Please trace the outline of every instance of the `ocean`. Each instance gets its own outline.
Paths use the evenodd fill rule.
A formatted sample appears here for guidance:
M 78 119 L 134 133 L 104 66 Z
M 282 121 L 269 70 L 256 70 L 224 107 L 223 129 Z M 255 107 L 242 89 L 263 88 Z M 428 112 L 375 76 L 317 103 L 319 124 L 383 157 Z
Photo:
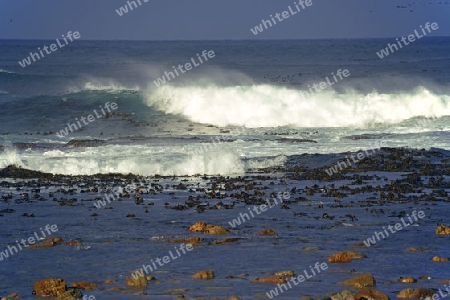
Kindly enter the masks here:
M 53 41 L 34 41 L 6 40 L 0 41 L 0 160 L 0 168 L 12 164 L 37 171 L 76 175 L 114 172 L 146 175 L 241 174 L 262 169 L 284 167 L 292 155 L 338 153 L 376 148 L 381 140 L 387 147 L 436 148 L 449 149 L 450 101 L 450 38 L 426 37 L 381 59 L 376 54 L 394 39 L 236 41 L 89 41 L 77 40 L 23 68 L 18 62 Z M 192 60 L 199 65 L 157 85 L 157 79 Z M 197 57 L 204 51 L 214 51 L 215 56 L 200 64 Z M 117 110 L 105 111 L 104 105 L 117 103 Z M 81 117 L 87 118 L 91 114 L 95 116 L 92 122 L 81 123 Z M 70 131 L 67 124 L 75 124 Z M 348 77 L 341 76 L 346 69 Z
M 433 257 L 450 258 L 448 235 L 436 234 L 436 224 L 448 224 L 450 163 L 450 38 L 425 37 L 380 59 L 378 53 L 395 39 L 234 41 L 74 41 L 40 59 L 34 53 L 55 41 L 0 41 L 0 266 L 0 295 L 19 293 L 21 299 L 31 299 L 35 283 L 48 277 L 64 278 L 68 289 L 81 281 L 98 284 L 94 290 L 81 290 L 90 299 L 129 299 L 133 296 L 163 299 L 186 298 L 251 299 L 281 295 L 280 299 L 298 299 L 304 295 L 318 300 L 348 288 L 337 283 L 367 273 L 373 274 L 377 289 L 393 299 L 402 289 L 419 287 L 439 289 L 450 277 L 447 264 L 430 262 Z M 54 240 L 39 241 L 38 249 L 18 249 L 20 242 L 55 225 Z M 306 275 L 302 283 L 287 281 L 288 286 L 254 282 L 276 273 Z M 126 278 L 150 266 L 151 281 L 140 289 L 128 288 Z M 349 249 L 354 261 L 335 264 L 330 256 Z M 205 281 L 191 278 L 194 272 L 212 270 L 216 278 Z M 206 223 L 203 231 L 193 233 L 187 229 L 200 220 Z M 412 276 L 417 283 L 407 285 L 401 282 L 405 276 Z M 289 196 L 274 204 L 276 194 Z M 211 234 L 212 228 L 223 230 L 221 235 Z M 193 242 L 193 251 L 180 250 Z M 416 215 L 425 217 L 409 222 Z M 276 275 L 277 283 L 286 280 Z

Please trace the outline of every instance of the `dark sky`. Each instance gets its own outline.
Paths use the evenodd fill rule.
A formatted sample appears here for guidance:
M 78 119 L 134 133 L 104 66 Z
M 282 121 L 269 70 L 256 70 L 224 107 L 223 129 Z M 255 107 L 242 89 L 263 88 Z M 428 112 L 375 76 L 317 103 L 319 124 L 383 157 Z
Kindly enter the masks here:
M 120 17 L 115 10 L 127 4 L 127 0 L 0 0 L 0 39 L 55 39 L 69 31 L 79 31 L 82 39 L 101 39 L 106 40 L 129 39 L 145 40 L 250 39 L 294 39 L 317 38 L 352 38 L 397 37 L 409 34 L 427 22 L 438 22 L 439 28 L 433 35 L 450 36 L 450 0 L 313 0 L 312 6 L 256 36 L 251 33 L 250 29 L 259 24 L 263 18 L 268 19 L 270 14 L 287 10 L 289 5 L 294 8 L 294 0 L 150 0 L 146 3 L 140 0 L 143 5 Z

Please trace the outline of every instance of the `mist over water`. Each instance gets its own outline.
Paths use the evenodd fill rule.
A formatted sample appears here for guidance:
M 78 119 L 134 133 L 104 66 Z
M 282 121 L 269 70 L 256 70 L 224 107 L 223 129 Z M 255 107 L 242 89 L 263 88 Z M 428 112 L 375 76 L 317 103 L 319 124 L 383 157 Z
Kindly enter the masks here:
M 252 128 L 289 126 L 301 128 L 314 127 L 339 127 L 362 126 L 368 123 L 398 123 L 418 116 L 429 117 L 438 117 L 450 115 L 450 96 L 444 95 L 437 95 L 422 87 L 418 87 L 415 91 L 409 93 L 389 94 L 380 94 L 376 92 L 364 94 L 351 90 L 344 93 L 339 93 L 333 90 L 325 90 L 308 96 L 302 94 L 302 90 L 279 86 L 263 85 L 224 87 L 218 86 L 199 86 L 179 87 L 167 85 L 146 94 L 147 104 L 156 108 L 168 114 L 179 114 L 194 122 L 213 125 L 222 127 L 231 125 L 248 127 Z
M 381 138 L 388 147 L 450 148 L 449 129 L 450 121 L 450 66 L 442 60 L 449 56 L 448 38 L 434 38 L 416 44 L 430 55 L 420 57 L 410 46 L 399 56 L 393 55 L 381 61 L 375 54 L 384 40 L 325 41 L 211 42 L 82 42 L 72 45 L 73 51 L 60 53 L 52 59 L 42 60 L 24 69 L 18 66 L 17 42 L 4 41 L 0 43 L 4 60 L 0 68 L 0 110 L 7 112 L 0 120 L 0 167 L 13 164 L 39 171 L 67 174 L 123 173 L 175 175 L 210 174 L 242 174 L 247 171 L 284 165 L 290 156 L 311 153 L 329 154 L 373 148 Z M 179 63 L 186 63 L 196 52 L 211 48 L 216 54 L 215 58 L 159 87 L 152 82 Z M 118 110 L 60 138 L 55 135 L 78 118 L 88 115 L 108 102 L 117 102 Z M 309 88 L 332 77 L 339 70 L 348 69 L 351 75 L 319 92 L 311 93 Z M 23 42 L 22 50 L 37 48 L 40 42 Z M 89 145 L 70 141 L 95 139 Z M 80 54 L 86 59 L 83 63 L 79 61 Z M 365 49 L 355 53 L 354 47 Z M 96 62 L 94 71 L 91 62 Z M 108 51 L 112 46 L 116 51 Z

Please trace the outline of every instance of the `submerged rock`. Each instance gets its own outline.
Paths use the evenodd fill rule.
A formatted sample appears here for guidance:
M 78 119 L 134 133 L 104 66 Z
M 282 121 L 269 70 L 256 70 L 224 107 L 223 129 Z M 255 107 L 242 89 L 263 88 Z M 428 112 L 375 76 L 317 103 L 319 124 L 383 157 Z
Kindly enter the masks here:
M 239 241 L 243 239 L 241 238 L 222 238 L 224 239 L 220 239 L 212 242 L 209 244 L 213 245 L 226 244 Z
M 439 235 L 450 235 L 450 227 L 447 226 L 443 224 L 439 224 L 437 228 L 436 229 L 435 233 Z
M 398 280 L 398 282 L 403 283 L 414 283 L 418 281 L 414 278 L 409 276 L 410 277 L 400 277 Z
M 136 276 L 132 276 L 126 277 L 126 286 L 128 287 L 139 288 L 143 288 L 147 287 L 148 283 L 146 276 L 145 276 L 139 271 L 135 271 L 134 274 Z
M 330 295 L 331 300 L 354 300 L 355 298 L 355 294 L 352 292 L 348 290 L 345 290 L 338 293 Z
M 64 245 L 71 246 L 82 246 L 82 243 L 79 241 L 75 240 L 72 240 L 65 242 Z
M 422 247 L 417 248 L 415 247 L 412 247 L 408 248 L 404 251 L 409 252 L 425 252 L 430 251 L 429 249 Z
M 357 243 L 351 244 L 351 246 L 358 247 L 368 247 L 363 243 L 359 242 Z
M 257 278 L 253 279 L 252 282 L 257 283 L 270 283 L 274 284 L 285 283 L 287 282 L 285 278 L 281 276 L 272 275 L 267 277 Z
M 223 227 L 219 225 L 208 225 L 203 233 L 207 234 L 216 235 L 227 234 L 230 232 L 227 230 Z
M 56 297 L 61 295 L 65 293 L 66 291 L 66 283 L 64 279 L 58 278 L 46 278 L 36 282 L 33 286 L 33 290 L 36 295 L 42 297 Z
M 352 278 L 338 283 L 340 285 L 345 285 L 354 287 L 356 289 L 362 289 L 368 287 L 375 287 L 376 283 L 374 277 L 370 274 L 364 274 L 364 275 Z
M 199 246 L 201 242 L 205 241 L 204 240 L 203 238 L 193 237 L 191 238 L 186 238 L 171 240 L 169 240 L 169 242 L 174 243 L 182 243 L 191 244 L 193 246 Z
M 8 300 L 12 299 L 19 298 L 19 295 L 17 293 L 13 293 L 5 297 L 2 297 L 1 300 Z
M 36 249 L 49 248 L 54 246 L 55 244 L 51 241 L 46 241 L 33 245 L 30 246 L 29 249 Z
M 355 300 L 389 300 L 390 298 L 385 294 L 373 288 L 363 288 L 365 289 L 361 289 L 357 295 L 355 296 Z
M 196 300 L 242 300 L 241 298 L 235 295 L 232 296 L 227 298 L 215 298 L 217 297 L 211 298 L 196 298 Z M 178 297 L 176 297 L 181 299 L 188 298 L 183 295 L 184 296 Z
M 206 223 L 204 221 L 201 221 L 197 222 L 188 228 L 188 231 L 193 232 L 201 232 L 205 231 L 206 227 Z
M 75 282 L 70 285 L 70 288 L 81 288 L 85 290 L 92 290 L 96 288 L 98 284 L 86 282 Z
M 285 277 L 283 278 L 289 277 L 293 277 L 295 276 L 295 272 L 293 271 L 287 270 L 285 271 L 281 271 L 274 273 L 274 276 Z
M 61 295 L 56 298 L 59 300 L 76 300 L 81 299 L 82 296 L 83 298 L 82 292 L 76 289 L 70 289 Z
M 352 261 L 352 258 L 345 252 L 338 252 L 340 253 L 336 253 L 330 256 L 327 260 L 330 263 L 347 263 Z
M 449 262 L 450 260 L 449 258 L 440 257 L 438 256 L 434 256 L 435 257 L 431 258 L 431 261 L 434 262 L 441 263 L 445 262 Z
M 255 234 L 260 236 L 264 235 L 276 235 L 277 233 L 277 232 L 271 229 L 263 229 L 261 230 Z
M 416 289 L 408 288 L 398 292 L 400 293 L 396 296 L 399 298 L 408 298 L 406 299 L 413 298 L 420 298 L 430 296 L 430 297 L 437 293 L 433 290 L 432 289 L 418 288 Z
M 218 235 L 223 234 L 227 234 L 230 232 L 224 228 L 225 227 L 219 225 L 207 224 L 203 221 L 199 221 L 194 224 L 188 228 L 188 231 L 193 232 L 201 232 L 205 234 Z
M 306 247 L 302 248 L 302 250 L 307 251 L 315 251 L 322 250 L 322 248 L 318 247 Z
M 342 252 L 351 258 L 354 259 L 358 259 L 367 258 L 367 256 L 361 253 L 351 250 L 346 250 L 348 251 L 344 251 Z
M 214 272 L 211 270 L 202 270 L 204 271 L 200 271 L 192 275 L 191 277 L 195 279 L 209 280 L 214 278 L 215 276 Z

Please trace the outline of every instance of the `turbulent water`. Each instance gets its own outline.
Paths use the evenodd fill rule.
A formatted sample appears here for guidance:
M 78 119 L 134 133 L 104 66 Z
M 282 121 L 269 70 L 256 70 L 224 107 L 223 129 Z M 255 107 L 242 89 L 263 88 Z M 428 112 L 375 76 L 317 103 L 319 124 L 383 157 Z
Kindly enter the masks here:
M 82 243 L 80 247 L 60 245 L 46 249 L 13 252 L 1 262 L 0 295 L 18 292 L 23 299 L 31 297 L 32 284 L 46 277 L 61 277 L 70 282 L 83 280 L 100 284 L 96 290 L 82 292 L 100 299 L 129 299 L 134 290 L 114 291 L 110 289 L 125 286 L 125 277 L 157 257 L 161 257 L 178 244 L 167 241 L 194 236 L 205 239 L 192 253 L 151 273 L 159 280 L 147 288 L 148 297 L 171 299 L 182 293 L 191 298 L 238 295 L 243 299 L 261 298 L 277 286 L 250 282 L 255 278 L 267 276 L 282 270 L 292 270 L 299 274 L 338 251 L 353 249 L 362 251 L 369 257 L 346 264 L 329 264 L 331 269 L 283 293 L 280 299 L 297 299 L 303 295 L 318 298 L 318 294 L 342 291 L 336 283 L 365 272 L 373 273 L 379 289 L 392 299 L 405 287 L 442 288 L 440 281 L 449 278 L 448 266 L 429 262 L 433 256 L 450 257 L 447 237 L 435 234 L 436 224 L 448 222 L 448 168 L 450 144 L 450 38 L 424 38 L 382 59 L 376 53 L 393 40 L 238 41 L 194 42 L 110 42 L 77 41 L 23 68 L 18 63 L 49 41 L 0 41 L 0 168 L 4 177 L 0 183 L 2 232 L 0 236 L 0 253 L 47 224 L 59 225 L 57 235 L 65 241 L 76 240 Z M 188 232 L 189 226 L 200 220 L 229 228 L 230 223 L 271 194 L 290 191 L 292 199 L 235 227 L 226 237 L 240 238 L 235 244 L 210 245 L 222 237 Z M 343 152 L 378 148 L 381 144 L 388 147 L 353 169 L 343 170 L 329 181 L 321 181 L 324 171 L 308 170 L 304 165 L 333 167 Z M 424 211 L 426 218 L 369 247 L 354 247 L 413 211 Z M 14 179 L 18 173 L 27 178 L 31 175 L 16 168 L 1 169 L 12 164 L 33 170 L 72 175 L 115 172 L 148 175 L 201 175 L 192 177 L 66 176 Z M 153 82 L 180 64 L 188 63 L 204 50 L 214 51 L 215 57 L 159 86 Z M 99 201 L 105 203 L 109 192 L 141 181 L 129 198 L 120 194 L 104 208 L 97 210 Z M 195 271 L 213 269 L 217 278 L 206 283 L 189 279 Z M 430 276 L 431 280 L 420 279 L 416 286 L 397 283 L 399 276 Z M 433 148 L 439 151 L 404 151 L 392 147 Z M 276 230 L 276 236 L 258 236 L 257 232 L 265 228 Z M 408 247 L 427 247 L 425 252 L 405 252 Z M 284 172 L 279 167 L 294 166 L 299 172 Z M 327 81 L 323 90 L 314 93 L 315 86 Z M 320 247 L 319 251 L 304 251 L 305 247 Z M 206 176 L 202 174 L 241 175 L 245 176 Z
M 49 41 L 0 41 L 0 168 L 12 164 L 35 170 L 65 174 L 90 174 L 111 172 L 132 173 L 147 175 L 238 174 L 257 169 L 284 165 L 290 156 L 305 153 L 337 153 L 378 147 L 381 141 L 388 147 L 405 146 L 415 148 L 450 148 L 449 128 L 450 124 L 450 38 L 425 38 L 381 60 L 376 54 L 390 39 L 356 40 L 280 41 L 154 42 L 98 42 L 78 41 L 23 68 L 18 63 Z M 214 50 L 215 57 L 160 86 L 153 82 L 177 66 L 189 62 L 204 50 Z M 94 113 L 94 109 L 101 117 L 60 138 L 68 124 Z M 100 111 L 108 103 L 116 102 L 119 108 L 104 116 Z M 314 86 L 328 79 L 334 84 L 314 93 Z M 333 79 L 339 69 L 348 71 L 351 76 Z M 95 140 L 88 143 L 79 140 Z

